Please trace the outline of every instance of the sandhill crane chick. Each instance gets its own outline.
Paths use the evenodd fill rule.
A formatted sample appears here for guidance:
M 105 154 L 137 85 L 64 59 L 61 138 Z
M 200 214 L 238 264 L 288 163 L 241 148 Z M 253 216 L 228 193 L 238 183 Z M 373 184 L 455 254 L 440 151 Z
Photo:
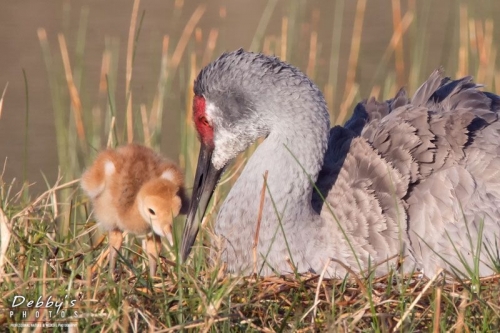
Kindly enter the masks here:
M 122 231 L 127 231 L 136 235 L 145 235 L 153 231 L 153 235 L 146 236 L 145 249 L 149 259 L 150 271 L 152 277 L 156 272 L 156 264 L 161 245 L 161 240 L 159 236 L 166 237 L 172 244 L 172 226 L 173 218 L 187 209 L 187 202 L 184 192 L 183 175 L 178 166 L 162 157 L 149 148 L 134 144 L 130 144 L 113 150 L 109 149 L 100 153 L 92 165 L 82 175 L 81 186 L 92 202 L 94 210 L 94 215 L 101 227 L 109 233 L 109 243 L 110 249 L 109 260 L 110 274 L 114 271 L 116 260 L 116 253 L 120 250 L 123 239 Z

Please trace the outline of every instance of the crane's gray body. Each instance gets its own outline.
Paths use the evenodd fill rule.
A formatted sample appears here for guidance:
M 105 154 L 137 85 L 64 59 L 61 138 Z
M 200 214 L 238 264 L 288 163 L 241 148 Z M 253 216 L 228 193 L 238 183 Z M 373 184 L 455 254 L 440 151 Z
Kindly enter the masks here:
M 328 111 L 323 96 L 317 87 L 300 71 L 276 58 L 239 50 L 225 54 L 202 70 L 195 85 L 195 94 L 204 96 L 210 108 L 210 118 L 213 123 L 215 149 L 211 160 L 215 166 L 222 167 L 259 137 L 266 137 L 251 157 L 220 208 L 214 231 L 222 238 L 221 250 L 231 272 L 250 273 L 254 265 L 253 250 L 264 173 L 268 171 L 267 186 L 257 249 L 260 274 L 291 272 L 294 265 L 299 272 L 310 271 L 320 272 L 326 267 L 329 275 L 342 276 L 347 270 L 339 261 L 357 272 L 399 254 L 405 255 L 404 270 L 423 269 L 426 275 L 431 275 L 440 268 L 465 270 L 461 260 L 474 267 L 473 257 L 480 248 L 479 272 L 483 276 L 494 272 L 490 254 L 498 260 L 496 245 L 500 240 L 500 126 L 497 113 L 500 103 L 498 96 L 480 92 L 470 78 L 454 81 L 443 79 L 440 71 L 435 71 L 410 100 L 401 90 L 393 100 L 381 103 L 371 100 L 358 105 L 352 117 L 345 126 L 330 128 Z M 386 263 L 377 267 L 377 273 L 385 273 L 392 264 Z M 316 183 L 321 195 L 314 188 Z

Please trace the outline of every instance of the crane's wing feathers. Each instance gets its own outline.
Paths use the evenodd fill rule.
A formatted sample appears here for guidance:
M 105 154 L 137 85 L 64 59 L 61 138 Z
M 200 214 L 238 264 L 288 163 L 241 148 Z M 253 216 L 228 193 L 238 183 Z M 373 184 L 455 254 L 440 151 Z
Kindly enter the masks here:
M 412 98 L 412 104 L 416 106 L 422 106 L 428 103 L 434 93 L 441 87 L 446 84 L 448 78 L 443 78 L 443 74 L 444 70 L 441 68 L 439 68 L 433 72 L 424 84 L 419 87 Z
M 500 216 L 500 155 L 500 125 L 497 112 L 500 108 L 500 98 L 494 94 L 481 92 L 470 76 L 454 81 L 442 77 L 442 69 L 437 69 L 416 92 L 410 100 L 402 88 L 392 100 L 381 102 L 371 99 L 357 105 L 351 118 L 344 127 L 332 127 L 324 165 L 317 183 L 319 191 L 325 196 L 327 205 L 323 205 L 318 195 L 313 195 L 313 207 L 320 212 L 324 220 L 343 225 L 354 235 L 352 241 L 357 249 L 362 248 L 358 255 L 382 260 L 381 254 L 388 256 L 399 253 L 409 241 L 416 253 L 411 253 L 414 260 L 427 270 L 433 271 L 439 267 L 460 264 L 455 253 L 455 262 L 448 262 L 443 258 L 457 250 L 471 249 L 467 232 L 477 236 L 480 220 L 494 230 L 498 229 L 498 220 L 488 216 Z M 488 265 L 483 262 L 480 268 L 483 272 L 488 272 Z M 495 236 L 486 237 L 485 241 L 493 241 Z M 443 235 L 448 233 L 454 244 Z

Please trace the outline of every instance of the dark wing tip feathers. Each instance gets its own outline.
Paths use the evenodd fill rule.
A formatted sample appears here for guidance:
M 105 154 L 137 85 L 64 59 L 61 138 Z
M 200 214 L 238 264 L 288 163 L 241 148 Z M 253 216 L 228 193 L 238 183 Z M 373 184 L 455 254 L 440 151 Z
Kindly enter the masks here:
M 367 121 L 370 119 L 369 115 L 365 107 L 365 102 L 361 102 L 356 105 L 356 106 L 351 117 L 348 119 L 344 126 L 344 128 L 348 129 L 352 131 L 358 135 L 360 134 Z
M 360 135 L 366 124 L 376 120 L 380 120 L 397 108 L 406 105 L 411 105 L 415 107 L 422 106 L 427 108 L 431 111 L 465 109 L 474 110 L 475 115 L 467 127 L 469 139 L 465 146 L 469 145 L 474 141 L 475 133 L 485 127 L 498 118 L 498 112 L 500 112 L 500 96 L 490 92 L 484 92 L 478 89 L 483 85 L 476 84 L 471 76 L 467 76 L 456 80 L 452 80 L 448 77 L 444 77 L 444 69 L 440 67 L 432 73 L 422 86 L 418 88 L 411 100 L 407 95 L 405 89 L 400 89 L 394 98 L 383 102 L 379 102 L 372 98 L 363 101 L 357 104 L 350 119 L 345 123 L 344 128 L 348 130 L 355 136 Z
M 476 84 L 471 80 L 473 80 L 471 76 L 467 76 L 460 79 L 455 80 L 451 80 L 451 79 L 447 77 L 442 80 L 439 88 L 434 91 L 430 97 L 429 100 L 435 103 L 440 103 L 444 100 L 451 95 L 467 89 L 476 88 Z
M 415 106 L 429 106 L 439 104 L 449 99 L 453 99 L 453 105 L 459 105 L 480 108 L 487 108 L 491 111 L 495 112 L 500 111 L 500 96 L 490 92 L 484 92 L 479 90 L 483 85 L 475 83 L 472 76 L 467 76 L 456 80 L 452 80 L 448 77 L 444 77 L 444 72 L 443 67 L 438 67 L 429 77 L 417 90 L 411 100 L 407 97 L 406 92 L 403 87 L 399 90 L 395 97 L 386 101 L 381 103 L 372 99 L 366 100 L 358 104 L 354 110 L 353 117 L 358 118 L 360 113 L 358 109 L 363 108 L 366 120 L 368 121 L 385 116 L 384 112 L 389 113 L 399 107 L 407 104 L 411 104 Z M 464 92 L 469 91 L 469 93 Z
M 491 110 L 496 112 L 500 111 L 500 96 L 490 92 L 482 92 L 491 102 Z

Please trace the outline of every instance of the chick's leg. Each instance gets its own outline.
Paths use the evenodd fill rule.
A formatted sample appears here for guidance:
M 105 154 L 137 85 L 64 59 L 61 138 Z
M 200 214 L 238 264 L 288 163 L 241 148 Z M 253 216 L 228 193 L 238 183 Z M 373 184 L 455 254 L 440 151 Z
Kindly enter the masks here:
M 123 240 L 123 235 L 121 231 L 117 229 L 116 229 L 109 231 L 108 239 L 109 245 L 109 268 L 111 276 L 113 274 L 115 269 L 117 256 L 117 252 L 120 250 Z
M 146 236 L 145 245 L 145 250 L 148 256 L 149 262 L 150 271 L 150 275 L 153 276 L 156 274 L 157 262 L 158 257 L 161 250 L 161 238 L 157 235 L 153 233 L 152 235 L 148 235 Z

